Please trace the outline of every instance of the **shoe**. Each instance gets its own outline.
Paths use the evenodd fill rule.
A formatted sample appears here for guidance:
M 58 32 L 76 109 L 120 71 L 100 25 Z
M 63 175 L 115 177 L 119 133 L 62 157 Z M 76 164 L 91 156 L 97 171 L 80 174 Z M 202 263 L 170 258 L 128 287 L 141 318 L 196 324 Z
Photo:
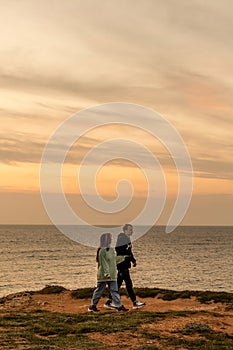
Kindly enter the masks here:
M 107 301 L 104 305 L 105 308 L 112 309 L 117 309 L 117 306 L 116 306 L 110 301 L 111 302 Z
M 122 311 L 126 312 L 130 310 L 126 308 L 125 308 L 123 304 L 121 307 L 117 308 L 117 309 L 119 312 Z
M 133 304 L 133 309 L 137 309 L 142 307 L 145 306 L 145 303 L 141 302 L 136 300 Z
M 97 308 L 95 305 L 90 305 L 88 309 L 89 312 L 94 312 L 95 313 L 101 311 L 98 309 Z

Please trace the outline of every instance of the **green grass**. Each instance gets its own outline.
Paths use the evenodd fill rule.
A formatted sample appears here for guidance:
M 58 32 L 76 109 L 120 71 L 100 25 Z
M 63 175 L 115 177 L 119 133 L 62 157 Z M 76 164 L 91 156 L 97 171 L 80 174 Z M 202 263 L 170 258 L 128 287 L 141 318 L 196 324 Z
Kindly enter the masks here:
M 233 350 L 233 335 L 222 332 L 216 332 L 208 325 L 204 323 L 190 323 L 189 316 L 194 315 L 209 315 L 215 318 L 224 317 L 220 314 L 206 311 L 181 311 L 159 312 L 147 312 L 142 309 L 140 311 L 120 313 L 106 311 L 99 314 L 86 313 L 82 314 L 65 314 L 39 310 L 35 311 L 20 311 L 0 313 L 0 350 L 90 350 L 94 349 L 101 350 L 113 349 L 105 344 L 100 340 L 92 339 L 91 335 L 97 333 L 104 337 L 110 334 L 120 338 L 123 333 L 127 338 L 125 342 L 121 343 L 117 349 L 140 350 L 188 349 L 209 350 Z M 139 298 L 156 297 L 166 300 L 174 300 L 178 298 L 185 298 L 196 297 L 201 303 L 217 302 L 226 303 L 228 308 L 232 310 L 233 300 L 233 294 L 224 292 L 176 291 L 154 288 L 134 288 Z M 152 327 L 146 328 L 146 324 L 155 325 L 162 320 L 176 319 L 179 325 L 179 318 L 188 318 L 185 326 L 176 330 L 168 336 Z M 60 286 L 47 286 L 40 291 L 20 293 L 20 295 L 29 294 L 58 294 L 67 290 Z M 71 292 L 73 298 L 90 299 L 95 288 L 82 288 Z M 130 345 L 130 338 L 137 336 L 138 342 L 137 347 Z M 0 303 L 3 304 L 14 296 L 0 298 Z M 120 295 L 128 295 L 124 288 L 120 290 Z
M 41 290 L 36 293 L 43 294 L 58 294 L 64 291 L 66 291 L 66 290 L 63 286 L 59 286 L 54 285 L 50 286 L 47 286 L 45 287 Z
M 225 303 L 229 305 L 229 307 L 233 307 L 233 293 L 222 292 L 202 291 L 191 291 L 187 290 L 183 291 L 177 291 L 164 289 L 154 288 L 137 288 L 136 286 L 135 291 L 137 296 L 141 298 L 152 297 L 157 297 L 161 299 L 169 301 L 178 299 L 179 298 L 188 299 L 192 297 L 196 297 L 196 299 L 202 303 L 218 302 Z M 82 288 L 71 291 L 72 298 L 83 299 L 91 299 L 94 289 L 95 288 Z M 35 294 L 57 294 L 67 290 L 61 286 L 51 286 L 47 286 L 42 289 L 38 291 L 30 291 L 24 293 Z M 120 288 L 120 294 L 128 296 L 127 292 L 125 288 Z M 10 297 L 4 297 L 0 299 L 0 304 L 2 304 Z M 108 296 L 108 290 L 105 291 L 105 296 Z
M 188 316 L 195 314 L 200 314 L 200 312 L 189 311 L 163 312 L 147 312 L 143 311 L 137 312 L 121 313 L 103 312 L 99 314 L 85 313 L 87 314 L 70 314 L 56 313 L 38 310 L 30 312 L 14 312 L 7 314 L 2 314 L 0 318 L 1 340 L 1 350 L 17 349 L 38 350 L 62 350 L 95 349 L 99 350 L 112 349 L 99 341 L 91 339 L 90 335 L 97 332 L 103 335 L 114 334 L 117 340 L 118 335 L 126 331 L 129 336 L 134 337 L 136 334 L 140 341 L 137 348 L 130 346 L 130 342 L 120 347 L 132 350 L 157 350 L 169 348 L 176 349 L 184 348 L 187 349 L 210 350 L 233 349 L 233 337 L 227 334 L 219 332 L 214 332 L 209 326 L 199 323 L 189 323 Z M 179 317 L 187 316 L 187 325 L 181 329 L 177 329 L 174 333 L 174 336 L 165 336 L 152 328 L 147 329 L 146 324 L 156 324 L 162 319 L 177 318 L 177 323 L 179 323 Z M 155 344 L 147 345 L 148 340 L 157 343 Z M 194 340 L 186 337 L 191 335 L 195 336 Z
M 233 304 L 233 293 L 222 292 L 200 291 L 187 291 L 189 290 L 182 291 L 178 291 L 170 290 L 155 288 L 135 288 L 136 295 L 141 298 L 152 297 L 157 297 L 161 299 L 169 301 L 178 299 L 179 298 L 188 299 L 192 297 L 196 297 L 199 302 L 204 303 L 209 303 L 212 301 L 216 303 L 218 302 L 225 303 L 232 306 Z M 91 298 L 94 288 L 82 288 L 84 289 L 79 289 L 72 291 L 72 297 L 85 299 L 86 298 Z M 120 288 L 120 294 L 128 296 L 127 292 L 125 288 Z M 106 291 L 104 296 L 108 296 L 108 291 Z
M 133 317 L 125 314 L 118 313 L 114 314 L 109 312 L 98 314 L 78 314 L 80 315 L 55 313 L 44 311 L 32 312 L 14 312 L 0 317 L 1 339 L 1 349 L 17 349 L 17 346 L 21 346 L 25 345 L 30 346 L 30 349 L 72 349 L 73 345 L 81 349 L 86 347 L 89 349 L 104 349 L 103 344 L 102 345 L 97 341 L 92 340 L 88 335 L 95 332 L 99 332 L 103 334 L 107 334 L 121 332 L 128 330 L 134 331 L 139 326 L 143 323 L 152 322 L 156 316 L 149 314 L 144 314 L 142 319 L 139 313 L 135 313 Z
M 135 288 L 136 294 L 140 297 L 144 298 L 145 297 L 154 297 L 158 296 L 161 299 L 170 301 L 171 300 L 175 300 L 179 298 L 188 299 L 192 297 L 196 297 L 199 302 L 203 303 L 208 303 L 212 301 L 216 303 L 219 302 L 223 303 L 232 304 L 233 302 L 233 293 L 222 292 L 200 291 L 191 291 L 187 290 L 183 291 L 178 291 L 162 289 L 154 288 Z M 126 294 L 125 290 L 123 294 Z

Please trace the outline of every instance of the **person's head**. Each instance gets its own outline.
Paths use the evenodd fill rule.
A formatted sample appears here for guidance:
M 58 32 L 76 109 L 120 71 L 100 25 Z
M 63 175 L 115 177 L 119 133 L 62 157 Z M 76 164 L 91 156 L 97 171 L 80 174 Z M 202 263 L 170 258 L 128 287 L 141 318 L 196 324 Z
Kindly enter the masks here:
M 130 224 L 125 224 L 123 227 L 123 231 L 127 236 L 131 236 L 133 233 L 133 226 Z
M 109 248 L 111 244 L 112 238 L 111 233 L 103 233 L 100 238 L 100 247 L 103 248 Z
M 111 233 L 103 233 L 100 238 L 100 247 L 97 249 L 96 258 L 97 263 L 99 259 L 99 252 L 101 248 L 107 248 L 108 251 L 109 249 L 111 244 L 112 238 Z

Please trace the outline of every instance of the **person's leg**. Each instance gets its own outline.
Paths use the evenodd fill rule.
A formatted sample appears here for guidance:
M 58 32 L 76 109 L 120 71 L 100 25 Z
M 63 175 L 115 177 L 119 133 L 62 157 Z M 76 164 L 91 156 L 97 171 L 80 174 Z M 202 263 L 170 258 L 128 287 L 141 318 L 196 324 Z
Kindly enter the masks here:
M 114 304 L 117 308 L 121 307 L 122 305 L 118 291 L 118 288 L 117 281 L 109 281 L 108 284 L 111 295 L 111 299 L 113 300 Z
M 92 305 L 96 306 L 98 304 L 99 300 L 101 297 L 103 293 L 106 286 L 106 282 L 98 282 L 97 284 L 97 288 L 94 290 L 91 302 Z
M 118 289 L 118 293 L 119 291 L 119 290 L 123 282 L 123 280 L 122 275 L 118 269 L 117 281 Z M 111 291 L 110 291 L 108 300 L 107 301 L 105 305 L 107 306 L 111 304 L 112 302 L 112 298 L 113 300 L 111 293 Z
M 128 269 L 121 271 L 122 277 L 125 282 L 127 291 L 130 298 L 133 303 L 136 301 L 136 296 L 133 289 L 133 286 L 129 271 Z
M 118 292 L 121 287 L 124 280 L 124 276 L 122 272 L 123 271 L 118 270 L 117 278 Z

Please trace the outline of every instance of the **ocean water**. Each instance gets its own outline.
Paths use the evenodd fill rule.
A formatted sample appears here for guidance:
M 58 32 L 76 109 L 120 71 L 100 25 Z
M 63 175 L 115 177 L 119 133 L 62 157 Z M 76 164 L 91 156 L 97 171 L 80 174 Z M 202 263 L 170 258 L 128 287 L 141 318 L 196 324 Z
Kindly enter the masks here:
M 165 227 L 157 226 L 150 229 L 144 236 L 133 242 L 133 251 L 137 261 L 137 267 L 131 269 L 131 275 L 135 286 L 142 287 L 154 287 L 178 290 L 205 290 L 233 292 L 233 227 L 203 227 L 181 226 L 170 234 L 165 233 Z M 28 290 L 38 290 L 47 285 L 61 285 L 68 289 L 75 289 L 85 287 L 94 287 L 96 283 L 96 264 L 95 259 L 96 249 L 73 242 L 57 230 L 54 226 L 18 225 L 0 225 L 0 232 L 1 251 L 0 258 L 0 297 L 16 292 Z M 81 233 L 85 234 L 85 227 L 78 227 Z M 135 227 L 135 232 L 140 231 L 140 227 Z

